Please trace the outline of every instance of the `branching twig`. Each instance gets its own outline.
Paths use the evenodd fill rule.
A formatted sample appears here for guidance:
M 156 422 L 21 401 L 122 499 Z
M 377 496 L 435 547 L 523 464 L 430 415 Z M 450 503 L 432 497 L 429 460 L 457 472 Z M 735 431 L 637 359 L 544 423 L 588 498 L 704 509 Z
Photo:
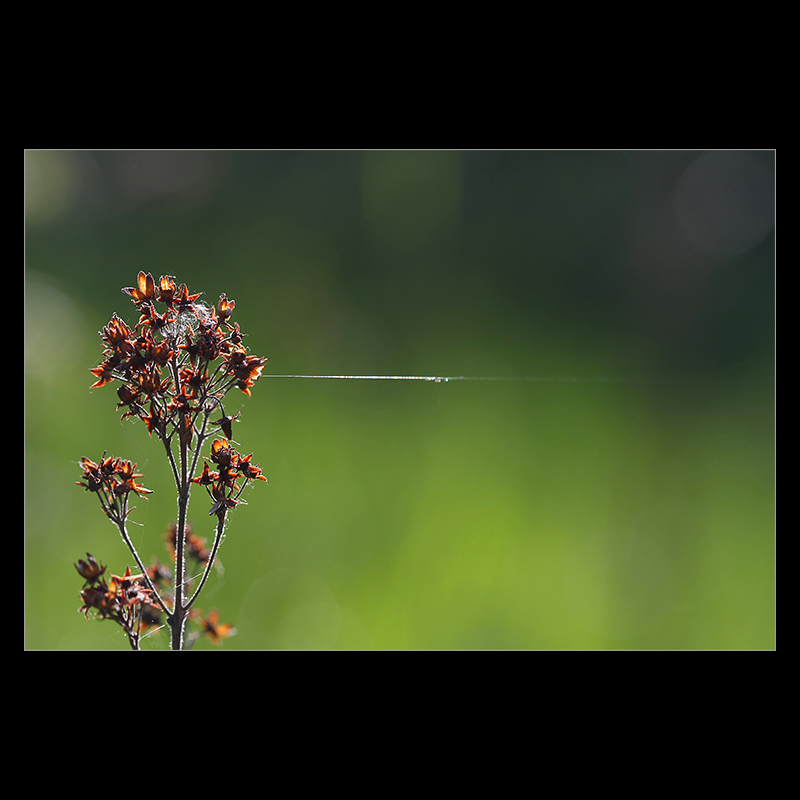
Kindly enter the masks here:
M 122 418 L 140 418 L 162 442 L 175 484 L 179 514 L 167 540 L 173 552 L 176 573 L 172 576 L 157 563 L 147 568 L 126 530 L 130 492 L 144 497 L 152 491 L 137 483 L 136 465 L 119 458 L 103 456 L 99 463 L 82 458 L 83 480 L 78 483 L 97 495 L 105 514 L 115 523 L 141 574 L 104 577 L 105 569 L 91 556 L 75 565 L 84 580 L 82 610 L 122 625 L 134 650 L 149 628 L 170 627 L 172 649 L 182 649 L 189 611 L 205 586 L 221 545 L 228 513 L 238 505 L 244 487 L 252 480 L 266 480 L 257 466 L 230 446 L 232 416 L 210 423 L 210 417 L 230 390 L 237 387 L 248 396 L 267 359 L 248 355 L 238 326 L 228 321 L 236 304 L 221 294 L 218 305 L 210 308 L 198 301 L 200 294 L 190 294 L 185 284 L 178 286 L 172 276 L 162 276 L 157 285 L 151 275 L 139 272 L 136 287 L 123 289 L 142 315 L 132 328 L 115 314 L 100 334 L 105 346 L 103 364 L 91 370 L 97 379 L 93 388 L 118 380 L 118 409 L 125 409 Z M 188 514 L 191 490 L 194 483 L 204 486 L 213 502 L 209 514 L 218 516 L 218 525 L 210 554 L 189 529 Z M 220 625 L 214 610 L 204 617 L 198 615 L 201 630 L 216 642 L 234 632 L 231 625 Z M 200 582 L 192 594 L 185 579 L 187 557 L 205 565 Z M 215 439 L 201 474 L 196 474 L 205 441 L 213 436 L 208 424 L 218 425 L 226 436 Z M 165 307 L 163 314 L 156 311 L 156 302 Z M 162 613 L 167 617 L 164 624 L 156 618 Z M 172 585 L 171 599 L 163 590 Z M 209 459 L 217 469 L 209 470 Z

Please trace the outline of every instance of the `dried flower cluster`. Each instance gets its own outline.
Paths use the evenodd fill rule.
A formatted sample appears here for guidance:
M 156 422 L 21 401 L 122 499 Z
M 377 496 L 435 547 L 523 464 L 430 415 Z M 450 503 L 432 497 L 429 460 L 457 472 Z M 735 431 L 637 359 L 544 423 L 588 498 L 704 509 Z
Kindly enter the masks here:
M 237 499 L 248 480 L 259 480 L 266 481 L 266 477 L 261 474 L 261 469 L 251 463 L 252 454 L 243 457 L 233 449 L 227 439 L 215 439 L 211 447 L 211 460 L 218 465 L 219 471 L 209 471 L 208 462 L 205 463 L 203 472 L 198 478 L 193 478 L 192 482 L 205 486 L 213 502 L 209 514 L 224 515 L 228 509 L 232 509 L 241 501 Z M 241 489 L 236 483 L 239 478 L 244 479 Z
M 118 408 L 126 408 L 123 418 L 137 416 L 145 421 L 149 431 L 164 439 L 177 430 L 181 439 L 189 443 L 198 432 L 194 427 L 203 413 L 222 405 L 220 401 L 231 388 L 237 387 L 247 394 L 262 372 L 266 359 L 248 355 L 238 324 L 228 323 L 236 303 L 222 294 L 217 306 L 210 307 L 198 302 L 199 294 L 190 294 L 184 283 L 178 289 L 172 276 L 162 276 L 157 289 L 152 275 L 139 272 L 137 287 L 123 289 L 142 313 L 136 326 L 132 329 L 115 314 L 100 335 L 106 346 L 104 361 L 91 371 L 97 379 L 92 387 L 100 387 L 115 379 L 123 382 L 117 391 L 119 399 Z M 219 426 L 228 425 L 230 420 L 224 415 L 214 423 Z M 166 306 L 163 315 L 157 312 L 155 302 Z
M 138 643 L 143 632 L 144 614 L 144 606 L 153 608 L 150 596 L 153 591 L 145 586 L 142 575 L 131 575 L 129 568 L 123 576 L 112 575 L 107 582 L 103 576 L 107 568 L 99 564 L 91 554 L 87 553 L 87 561 L 79 560 L 75 567 L 85 582 L 80 594 L 84 604 L 80 609 L 88 617 L 91 610 L 101 618 L 113 620 L 121 626 L 133 648 L 138 650 Z
M 83 480 L 76 482 L 88 491 L 97 493 L 104 512 L 115 522 L 126 519 L 128 512 L 128 496 L 132 492 L 140 497 L 153 491 L 135 483 L 135 479 L 143 475 L 134 472 L 136 465 L 126 460 L 111 457 L 106 458 L 105 453 L 98 464 L 85 457 L 80 460 L 83 471 Z
M 168 535 L 168 546 L 175 562 L 174 578 L 158 564 L 146 570 L 126 530 L 130 494 L 143 497 L 151 492 L 135 480 L 142 477 L 131 461 L 104 455 L 97 464 L 85 457 L 80 461 L 84 476 L 77 483 L 98 496 L 104 513 L 115 523 L 136 561 L 141 574 L 105 581 L 95 559 L 75 565 L 86 582 L 82 594 L 84 612 L 94 611 L 103 619 L 114 619 L 125 628 L 132 645 L 137 649 L 142 625 L 164 613 L 172 634 L 172 648 L 184 647 L 184 627 L 190 616 L 198 621 L 201 629 L 215 642 L 234 633 L 231 625 L 220 625 L 215 611 L 205 618 L 190 609 L 204 585 L 215 560 L 228 512 L 244 502 L 241 494 L 251 481 L 266 481 L 259 466 L 233 448 L 232 424 L 240 415 L 227 416 L 222 400 L 234 388 L 249 396 L 267 360 L 247 353 L 238 323 L 229 322 L 236 303 L 222 294 L 216 306 L 208 306 L 171 276 L 162 276 L 157 284 L 152 275 L 139 272 L 136 286 L 123 289 L 141 314 L 133 328 L 115 314 L 100 333 L 104 346 L 102 363 L 90 370 L 96 379 L 93 388 L 119 381 L 117 410 L 122 410 L 122 419 L 142 419 L 149 433 L 162 441 L 174 477 L 178 500 L 178 519 Z M 192 484 L 204 486 L 212 503 L 208 514 L 217 517 L 217 530 L 211 549 L 190 532 L 186 516 Z M 185 574 L 187 557 L 203 564 L 202 578 L 190 598 Z M 205 441 L 215 436 L 201 473 L 197 474 L 199 459 Z M 171 596 L 164 588 L 171 583 Z
M 144 636 L 163 627 L 163 614 L 161 608 L 152 598 L 154 590 L 146 587 L 148 582 L 160 591 L 164 599 L 171 600 L 169 590 L 172 584 L 172 575 L 165 566 L 156 561 L 147 570 L 146 574 L 132 575 L 129 567 L 123 576 L 111 575 L 108 581 L 103 576 L 107 570 L 88 552 L 87 561 L 79 560 L 75 567 L 79 574 L 85 581 L 80 593 L 83 604 L 79 610 L 88 618 L 91 613 L 101 619 L 114 621 L 122 627 L 133 649 L 139 649 L 139 643 Z M 205 618 L 200 611 L 193 608 L 188 616 L 197 623 L 199 629 L 188 636 L 184 646 L 189 647 L 202 633 L 216 645 L 237 632 L 230 623 L 219 624 L 219 611 L 212 609 Z M 197 563 L 207 563 L 209 552 L 198 537 L 191 536 L 187 546 L 187 553 L 194 556 Z

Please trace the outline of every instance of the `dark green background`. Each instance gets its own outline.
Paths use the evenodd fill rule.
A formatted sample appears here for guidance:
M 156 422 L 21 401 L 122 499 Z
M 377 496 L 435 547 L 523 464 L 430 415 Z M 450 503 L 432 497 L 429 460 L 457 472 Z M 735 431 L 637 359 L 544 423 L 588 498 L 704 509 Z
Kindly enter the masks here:
M 88 551 L 117 573 L 129 563 L 128 551 L 92 496 L 76 486 L 79 457 L 109 453 L 135 461 L 154 494 L 136 504 L 131 531 L 144 558 L 163 557 L 162 536 L 177 509 L 161 446 L 141 424 L 120 424 L 114 385 L 92 390 L 89 369 L 101 361 L 99 332 L 115 311 L 132 324 L 139 316 L 119 288 L 132 285 L 138 271 L 173 275 L 212 302 L 227 292 L 252 353 L 270 357 L 265 373 L 450 375 L 576 378 L 575 382 L 381 382 L 261 379 L 250 397 L 232 395 L 228 410 L 243 412 L 233 436 L 268 476 L 232 514 L 220 556 L 225 572 L 213 577 L 198 604 L 238 627 L 224 649 L 310 648 L 329 649 L 750 649 L 775 647 L 774 302 L 774 153 L 674 151 L 27 151 L 26 155 L 25 390 L 25 646 L 30 649 L 126 649 L 127 641 L 110 622 L 87 622 L 78 612 L 80 579 L 71 564 Z M 196 533 L 212 537 L 206 498 L 197 492 L 189 509 Z M 163 650 L 167 641 L 153 636 L 144 646 Z

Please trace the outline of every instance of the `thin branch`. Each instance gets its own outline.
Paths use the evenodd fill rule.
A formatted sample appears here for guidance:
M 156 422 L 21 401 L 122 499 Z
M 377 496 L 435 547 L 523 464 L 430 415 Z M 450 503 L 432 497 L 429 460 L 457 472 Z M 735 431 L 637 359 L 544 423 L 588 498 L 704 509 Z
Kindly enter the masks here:
M 152 581 L 127 531 L 124 516 L 117 515 L 115 519 L 111 518 L 116 523 L 124 542 L 132 553 L 137 565 L 154 597 L 159 605 L 169 618 L 172 615 Z
M 218 523 L 214 541 L 202 578 L 197 588 L 186 605 L 187 610 L 192 605 L 202 590 L 206 582 L 215 561 L 217 552 L 223 538 L 224 527 L 227 513 L 225 513 L 218 518 Z
M 169 463 L 170 464 L 177 489 L 180 490 L 180 477 L 177 465 L 174 458 L 174 455 L 171 448 L 171 437 L 164 437 L 162 440 L 164 444 Z

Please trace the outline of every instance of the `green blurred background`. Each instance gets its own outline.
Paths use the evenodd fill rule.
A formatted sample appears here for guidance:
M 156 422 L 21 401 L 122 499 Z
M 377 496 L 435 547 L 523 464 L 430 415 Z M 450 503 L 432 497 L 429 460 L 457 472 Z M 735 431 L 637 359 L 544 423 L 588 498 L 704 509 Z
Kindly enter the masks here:
M 94 499 L 76 486 L 79 459 L 109 453 L 136 461 L 153 496 L 137 501 L 131 532 L 145 560 L 164 556 L 162 537 L 177 510 L 161 446 L 141 424 L 120 424 L 114 386 L 91 390 L 89 369 L 101 361 L 100 331 L 115 311 L 132 324 L 139 317 L 120 287 L 133 285 L 138 271 L 173 275 L 212 301 L 227 292 L 252 353 L 270 357 L 265 373 L 450 375 L 577 378 L 573 381 L 436 383 L 261 379 L 250 397 L 232 395 L 226 410 L 243 412 L 233 436 L 268 476 L 232 514 L 220 556 L 224 570 L 212 577 L 198 604 L 239 629 L 222 649 L 770 649 L 775 647 L 774 152 L 750 151 L 27 151 L 26 158 L 25 379 L 25 647 L 29 649 L 128 649 L 119 628 L 78 614 L 80 579 L 72 565 L 88 551 L 117 573 L 130 562 L 128 551 Z M 196 533 L 213 538 L 206 498 L 197 493 L 189 510 Z M 144 647 L 166 649 L 157 634 Z

